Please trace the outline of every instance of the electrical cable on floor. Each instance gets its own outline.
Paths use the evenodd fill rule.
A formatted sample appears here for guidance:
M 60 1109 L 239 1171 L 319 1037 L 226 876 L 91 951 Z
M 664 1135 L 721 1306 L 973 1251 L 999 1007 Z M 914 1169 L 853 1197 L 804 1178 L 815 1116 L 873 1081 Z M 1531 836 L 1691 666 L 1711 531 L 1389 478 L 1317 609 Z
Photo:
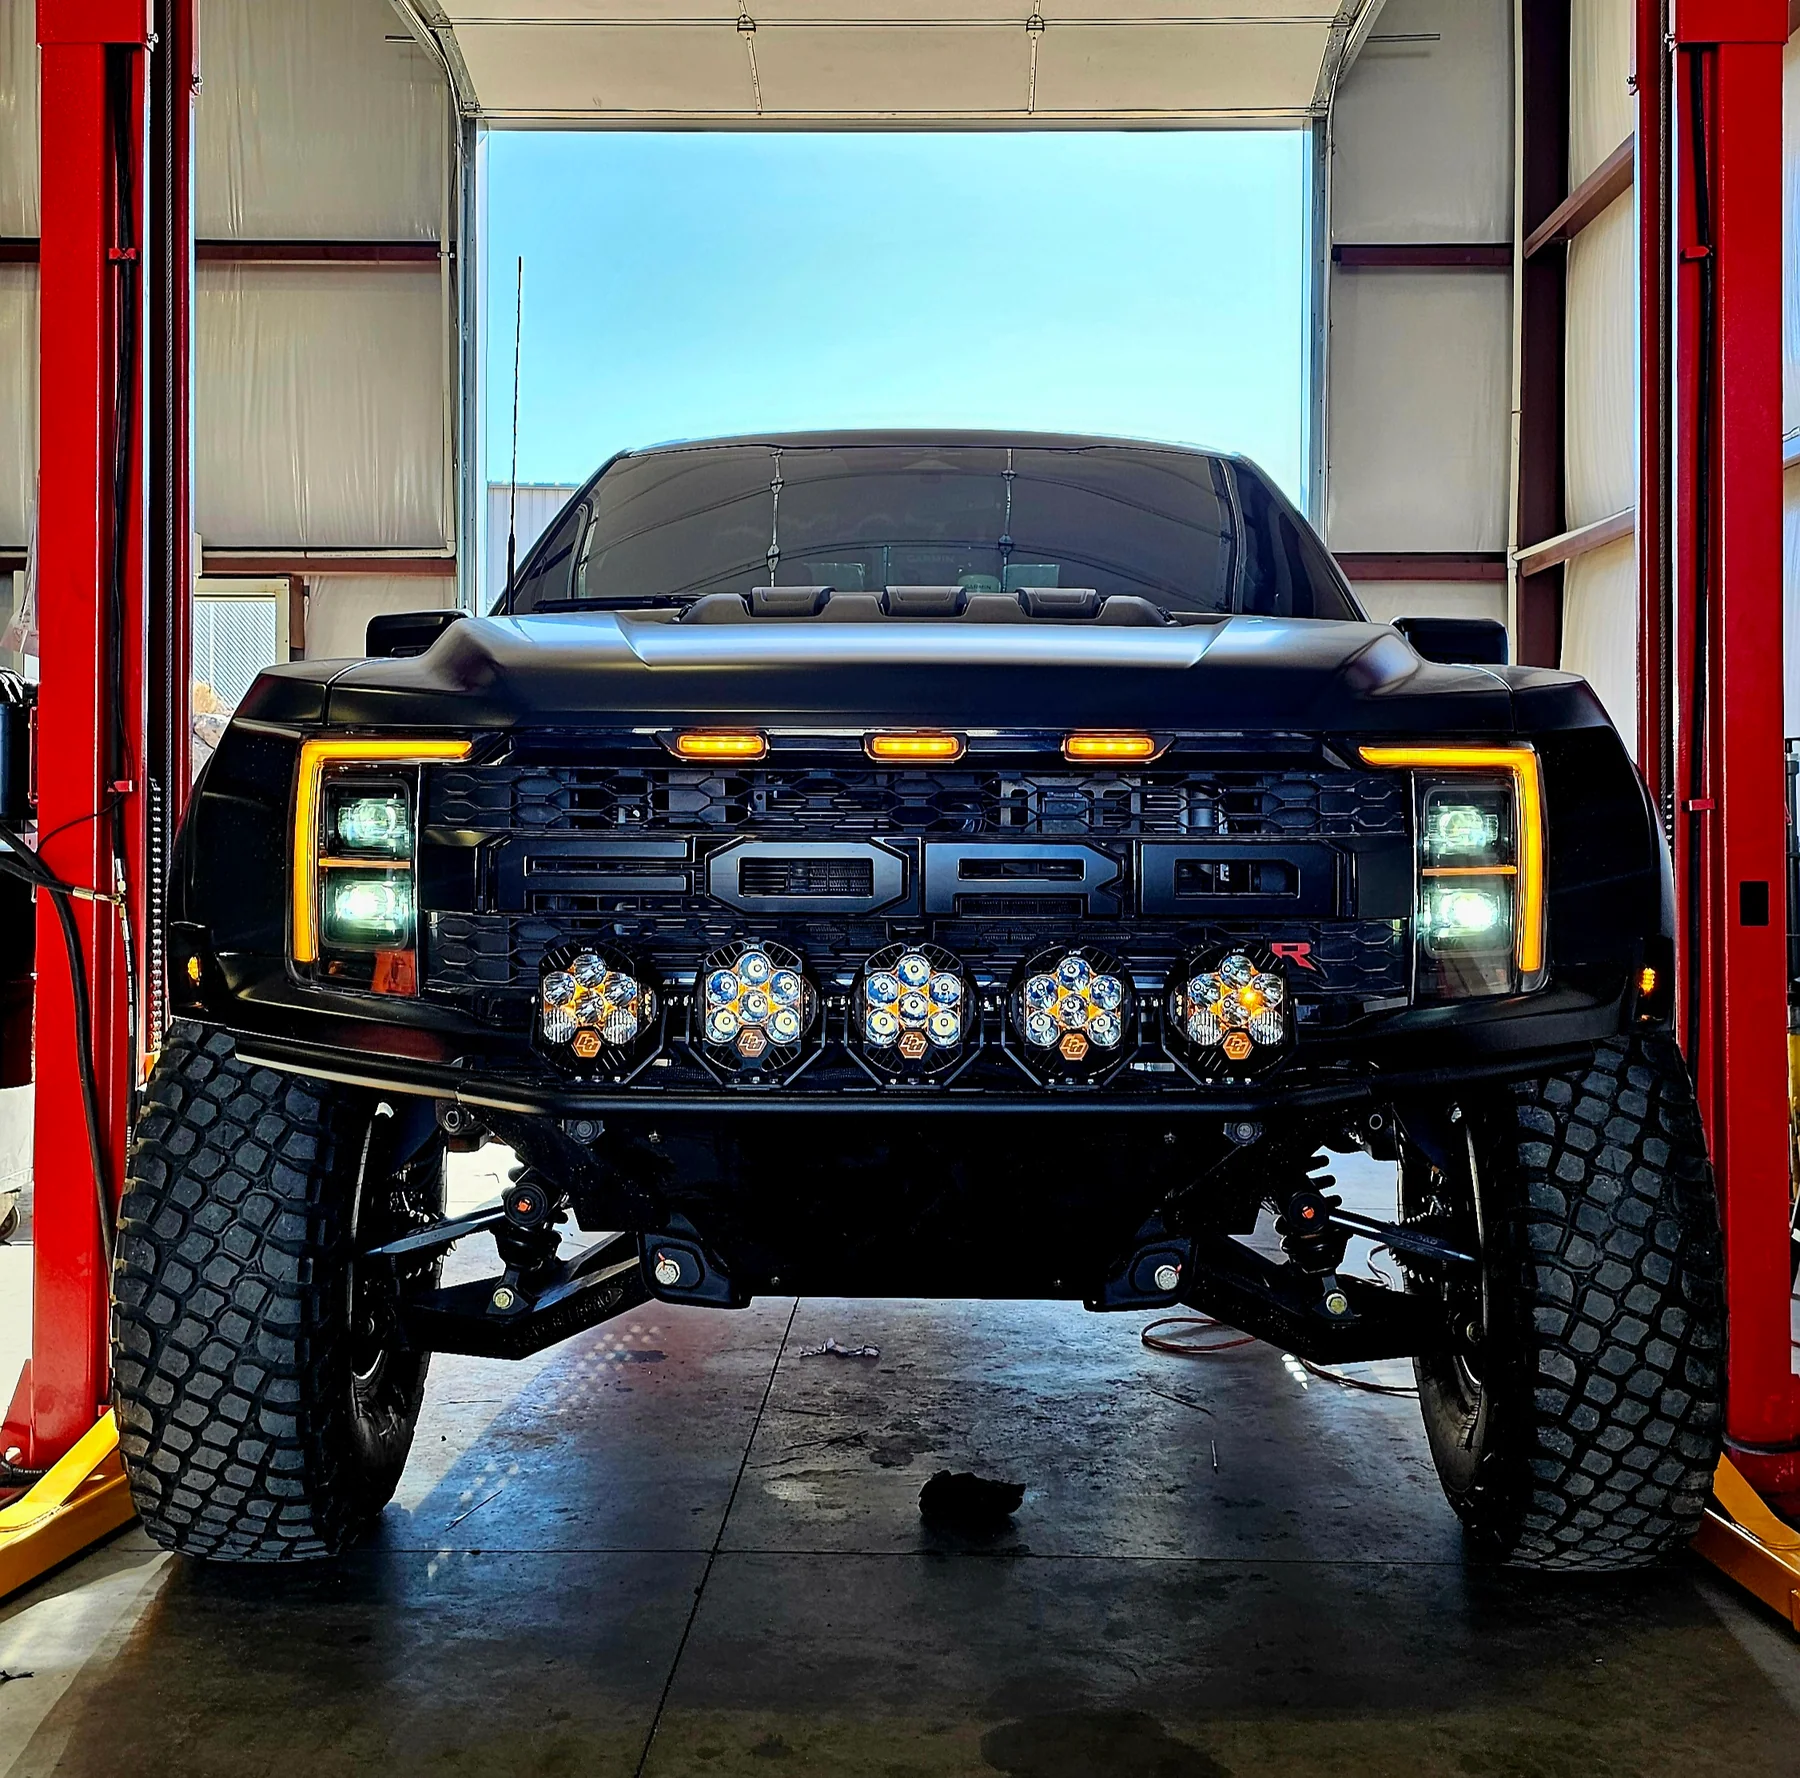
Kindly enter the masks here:
M 1208 1316 L 1185 1316 L 1160 1319 L 1144 1327 L 1140 1336 L 1142 1344 L 1148 1349 L 1172 1356 L 1197 1357 L 1259 1343 L 1256 1336 L 1239 1334 Z M 1158 1334 L 1157 1330 L 1166 1329 L 1218 1330 L 1232 1336 L 1205 1344 L 1195 1344 Z
M 80 1081 L 102 1249 L 109 1277 L 115 1245 L 113 1199 L 99 1107 L 99 1085 L 93 1058 L 92 1003 L 83 951 L 71 904 L 76 898 L 110 902 L 111 897 L 64 882 L 11 829 L 0 823 L 0 870 L 22 879 L 51 898 L 63 937 L 71 980 L 77 1069 Z
M 1262 1342 L 1256 1336 L 1242 1334 L 1209 1316 L 1165 1317 L 1147 1325 L 1140 1334 L 1141 1343 L 1148 1349 L 1167 1355 L 1190 1358 L 1203 1357 Z M 1365 1378 L 1294 1355 L 1288 1355 L 1309 1374 L 1347 1389 L 1385 1396 L 1416 1398 L 1418 1391 L 1415 1385 L 1388 1384 Z M 1191 1339 L 1171 1338 L 1157 1332 L 1162 1329 L 1194 1330 L 1194 1334 L 1220 1333 L 1230 1337 L 1195 1344 Z

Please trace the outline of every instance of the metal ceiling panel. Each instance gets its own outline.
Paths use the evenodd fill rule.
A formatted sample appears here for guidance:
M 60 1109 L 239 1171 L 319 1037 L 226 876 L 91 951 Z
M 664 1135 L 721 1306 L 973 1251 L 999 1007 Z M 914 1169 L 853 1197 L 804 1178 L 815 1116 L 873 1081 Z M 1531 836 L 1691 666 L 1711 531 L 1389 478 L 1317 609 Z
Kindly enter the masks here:
M 1160 9 L 1138 0 L 1072 0 L 1035 9 L 1016 0 L 764 0 L 631 0 L 420 0 L 418 7 L 468 74 L 478 109 L 492 121 L 614 127 L 663 124 L 861 125 L 1290 121 L 1313 113 L 1326 64 L 1379 0 L 1182 0 Z
M 455 36 L 484 114 L 496 120 L 615 123 L 691 116 L 736 121 L 755 118 L 757 108 L 747 55 L 735 29 L 699 24 L 643 25 L 483 24 L 459 26 Z
M 1043 35 L 1036 91 L 1038 111 L 1073 116 L 1211 116 L 1219 119 L 1275 117 L 1286 121 L 1309 111 L 1331 34 L 1329 22 L 1183 24 L 1154 21 L 1073 26 Z

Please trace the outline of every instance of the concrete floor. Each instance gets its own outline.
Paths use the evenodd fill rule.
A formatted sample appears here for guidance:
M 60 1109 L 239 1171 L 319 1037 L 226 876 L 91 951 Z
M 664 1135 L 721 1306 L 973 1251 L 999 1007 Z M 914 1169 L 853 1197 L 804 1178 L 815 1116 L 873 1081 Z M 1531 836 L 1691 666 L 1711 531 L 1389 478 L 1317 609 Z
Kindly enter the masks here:
M 653 1306 L 523 1365 L 440 1359 L 404 1489 L 370 1545 L 337 1565 L 282 1572 L 204 1568 L 159 1555 L 135 1528 L 0 1610 L 0 1670 L 32 1676 L 0 1685 L 0 1775 L 98 1778 L 129 1770 L 204 1778 L 272 1775 L 755 1774 L 1161 1778 L 1454 1774 L 1461 1778 L 1696 1778 L 1800 1772 L 1800 1643 L 1693 1563 L 1619 1582 L 1548 1582 L 1469 1565 L 1437 1488 L 1411 1401 L 1352 1394 L 1306 1376 L 1266 1346 L 1195 1362 L 1156 1356 L 1138 1342 L 1145 1316 L 1091 1317 L 1070 1306 L 766 1301 L 736 1315 Z M 916 1513 L 921 1481 L 944 1465 L 1021 1480 L 1029 1491 L 1012 1528 L 988 1542 L 931 1531 Z M 828 1337 L 882 1348 L 876 1361 L 801 1356 Z

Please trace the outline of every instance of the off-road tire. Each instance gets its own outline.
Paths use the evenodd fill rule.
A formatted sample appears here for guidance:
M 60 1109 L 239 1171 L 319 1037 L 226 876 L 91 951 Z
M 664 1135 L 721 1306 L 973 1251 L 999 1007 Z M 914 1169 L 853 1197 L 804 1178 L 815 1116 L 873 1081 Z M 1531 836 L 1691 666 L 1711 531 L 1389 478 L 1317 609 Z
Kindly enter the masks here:
M 1485 1306 L 1473 1291 L 1451 1317 L 1469 1330 L 1466 1346 L 1415 1361 L 1425 1426 L 1440 1478 L 1478 1553 L 1530 1568 L 1597 1572 L 1640 1567 L 1687 1543 L 1702 1515 L 1721 1448 L 1725 1321 L 1721 1240 L 1714 1184 L 1689 1076 L 1677 1046 L 1666 1035 L 1638 1034 L 1600 1044 L 1592 1065 L 1465 1103 L 1458 1130 L 1472 1157 L 1485 1268 Z M 1423 1156 L 1409 1149 L 1402 1191 L 1413 1207 L 1435 1187 Z
M 137 1124 L 118 1228 L 114 1272 L 113 1375 L 120 1444 L 136 1507 L 155 1541 L 190 1556 L 241 1562 L 290 1561 L 336 1555 L 361 1534 L 393 1495 L 411 1444 L 429 1360 L 371 1324 L 373 1294 L 353 1313 L 352 1220 L 368 1245 L 441 1206 L 441 1151 L 433 1149 L 398 1175 L 372 1179 L 364 1169 L 379 1120 L 372 1096 L 243 1063 L 225 1034 L 176 1025 L 158 1057 Z

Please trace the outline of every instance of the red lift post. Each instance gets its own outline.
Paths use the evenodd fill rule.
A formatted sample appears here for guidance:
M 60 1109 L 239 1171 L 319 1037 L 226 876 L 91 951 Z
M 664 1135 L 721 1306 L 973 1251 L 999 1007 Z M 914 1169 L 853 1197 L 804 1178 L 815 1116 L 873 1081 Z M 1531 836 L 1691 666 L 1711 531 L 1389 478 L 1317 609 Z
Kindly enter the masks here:
M 1728 1455 L 1760 1493 L 1800 1506 L 1800 1397 L 1790 1360 L 1790 1317 L 1781 501 L 1781 62 L 1788 21 L 1782 0 L 1640 0 L 1638 30 L 1642 432 L 1640 534 L 1642 767 L 1671 833 L 1677 888 L 1678 1018 L 1707 1126 L 1723 1211 L 1730 1317 L 1726 1430 Z
M 124 1177 L 130 1103 L 162 1012 L 154 883 L 187 783 L 191 421 L 192 111 L 197 69 L 191 0 L 39 0 L 41 174 L 38 590 L 40 653 L 37 772 L 40 854 L 61 879 L 101 897 L 72 903 L 87 972 L 106 1182 L 115 1199 Z M 0 1436 L 19 1468 L 46 1469 L 83 1444 L 106 1409 L 108 1292 L 80 1081 L 74 990 L 54 906 L 38 896 L 33 1350 Z M 130 1512 L 118 1489 L 113 1523 Z

